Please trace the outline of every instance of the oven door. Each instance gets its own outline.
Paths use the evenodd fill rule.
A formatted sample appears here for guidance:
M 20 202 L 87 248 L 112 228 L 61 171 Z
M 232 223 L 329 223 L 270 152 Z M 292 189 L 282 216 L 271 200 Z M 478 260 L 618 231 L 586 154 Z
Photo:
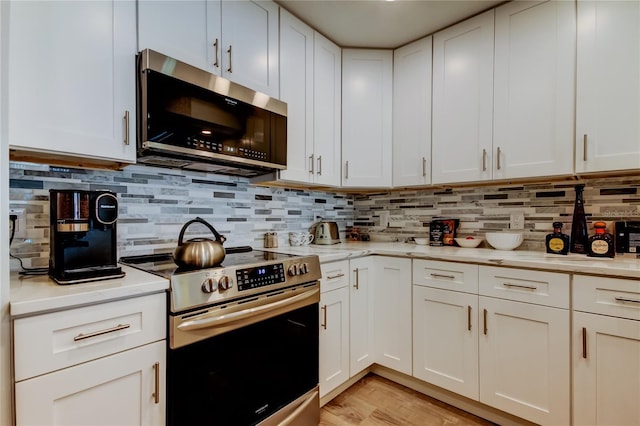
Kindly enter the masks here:
M 289 305 L 291 309 L 284 312 L 277 311 L 277 315 L 246 325 L 236 324 L 237 328 L 175 349 L 169 349 L 167 379 L 168 422 L 172 425 L 203 424 L 228 425 L 243 425 L 270 424 L 272 419 L 289 424 L 317 424 L 319 410 L 317 390 L 318 382 L 318 316 L 318 297 L 307 298 L 303 306 Z M 295 420 L 299 413 L 316 416 L 311 422 Z

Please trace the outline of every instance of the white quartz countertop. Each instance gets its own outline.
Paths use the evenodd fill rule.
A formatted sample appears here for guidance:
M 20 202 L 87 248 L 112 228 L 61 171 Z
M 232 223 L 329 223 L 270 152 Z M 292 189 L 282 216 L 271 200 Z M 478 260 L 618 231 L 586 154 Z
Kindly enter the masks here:
M 560 255 L 548 254 L 544 252 L 516 250 L 512 251 L 504 251 L 487 248 L 434 247 L 412 243 L 375 242 L 343 242 L 333 245 L 312 245 L 297 247 L 285 246 L 266 250 L 283 253 L 294 254 L 318 254 L 321 263 L 343 260 L 368 255 L 378 255 L 399 256 L 435 260 L 450 261 L 499 266 L 527 268 L 558 272 L 601 275 L 624 278 L 635 278 L 640 279 L 640 260 L 633 254 L 618 255 L 614 258 L 593 258 L 578 254 Z
M 86 305 L 165 291 L 169 286 L 169 281 L 158 276 L 125 266 L 121 266 L 126 277 L 69 285 L 60 285 L 56 283 L 46 275 L 35 276 L 12 273 L 10 281 L 10 316 L 15 317 L 44 313 L 49 311 L 60 310 Z

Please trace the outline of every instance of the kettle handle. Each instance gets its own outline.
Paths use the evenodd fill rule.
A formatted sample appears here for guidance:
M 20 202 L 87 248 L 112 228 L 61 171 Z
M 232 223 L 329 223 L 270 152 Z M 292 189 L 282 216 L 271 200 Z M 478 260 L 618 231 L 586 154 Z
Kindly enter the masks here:
M 188 226 L 194 223 L 200 223 L 206 226 L 213 234 L 218 242 L 222 245 L 226 240 L 226 238 L 217 232 L 213 226 L 203 219 L 199 217 L 197 217 L 189 221 L 183 226 L 180 232 L 178 242 L 178 246 L 182 245 L 185 232 Z

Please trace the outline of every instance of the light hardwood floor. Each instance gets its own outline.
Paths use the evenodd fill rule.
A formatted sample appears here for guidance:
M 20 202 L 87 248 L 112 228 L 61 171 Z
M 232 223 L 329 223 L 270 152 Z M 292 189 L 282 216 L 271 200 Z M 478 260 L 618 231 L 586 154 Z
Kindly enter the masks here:
M 320 426 L 374 425 L 386 425 L 419 426 L 444 425 L 448 426 L 463 425 L 494 425 L 493 423 L 477 417 L 374 374 L 369 374 L 321 408 Z

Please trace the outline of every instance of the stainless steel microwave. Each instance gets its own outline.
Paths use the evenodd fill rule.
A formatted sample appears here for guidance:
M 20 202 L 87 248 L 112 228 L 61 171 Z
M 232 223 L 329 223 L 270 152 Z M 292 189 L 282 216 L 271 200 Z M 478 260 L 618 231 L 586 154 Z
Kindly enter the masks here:
M 138 127 L 137 140 L 137 162 L 157 166 L 212 172 L 220 174 L 254 177 L 286 169 L 287 147 L 287 105 L 283 102 L 154 51 L 148 49 L 140 52 L 137 58 L 138 69 L 137 118 Z

